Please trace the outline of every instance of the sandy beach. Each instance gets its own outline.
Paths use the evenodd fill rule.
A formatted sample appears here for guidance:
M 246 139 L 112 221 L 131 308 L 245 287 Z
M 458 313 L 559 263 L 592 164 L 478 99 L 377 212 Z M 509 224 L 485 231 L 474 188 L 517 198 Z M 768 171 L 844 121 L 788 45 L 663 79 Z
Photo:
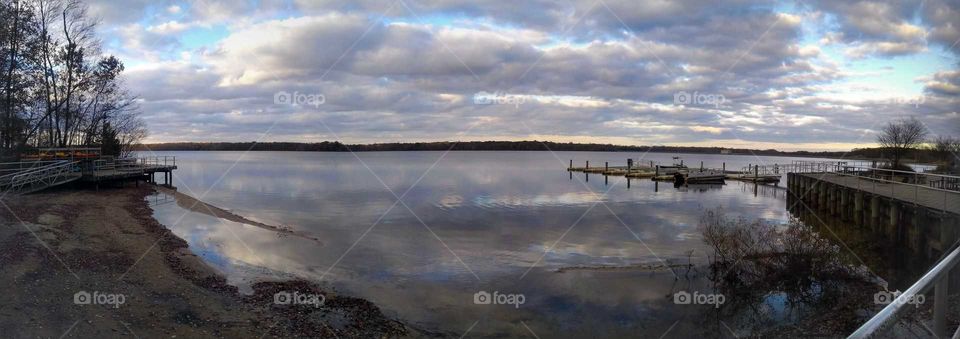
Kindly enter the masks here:
M 411 328 L 384 316 L 379 308 L 366 300 L 340 295 L 304 281 L 264 282 L 253 285 L 254 295 L 242 295 L 216 272 L 188 250 L 187 243 L 174 235 L 152 217 L 152 211 L 145 199 L 155 189 L 146 185 L 128 188 L 93 191 L 55 191 L 39 194 L 5 197 L 0 210 L 0 284 L 7 287 L 0 297 L 0 331 L 6 337 L 62 338 L 148 337 L 185 338 L 336 337 L 388 338 L 410 336 Z M 295 296 L 308 296 L 301 301 L 322 300 L 322 304 L 300 303 Z M 288 298 L 277 303 L 278 295 Z

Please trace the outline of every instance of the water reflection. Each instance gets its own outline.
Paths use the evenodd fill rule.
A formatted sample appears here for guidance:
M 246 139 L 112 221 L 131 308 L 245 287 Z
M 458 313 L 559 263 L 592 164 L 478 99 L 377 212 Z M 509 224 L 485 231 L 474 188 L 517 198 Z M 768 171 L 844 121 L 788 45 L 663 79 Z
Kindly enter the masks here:
M 177 155 L 180 168 L 173 183 L 183 192 L 197 197 L 210 190 L 201 200 L 258 222 L 284 226 L 320 239 L 322 244 L 184 210 L 170 203 L 154 205 L 156 218 L 190 243 L 190 248 L 226 274 L 230 282 L 242 286 L 258 279 L 294 276 L 315 280 L 379 304 L 386 313 L 429 330 L 457 337 L 478 320 L 470 334 L 484 336 L 527 336 L 527 325 L 541 337 L 657 337 L 669 330 L 670 336 L 717 336 L 749 327 L 740 319 L 705 305 L 675 305 L 672 295 L 680 290 L 709 292 L 714 288 L 702 274 L 685 275 L 678 281 L 671 271 L 636 269 L 605 270 L 601 268 L 692 261 L 702 266 L 708 251 L 696 227 L 703 209 L 722 207 L 731 215 L 783 223 L 789 219 L 783 190 L 734 181 L 723 185 L 692 185 L 679 188 L 641 179 L 576 177 L 564 170 L 567 164 L 546 152 L 451 152 L 414 187 L 414 183 L 443 153 L 437 152 L 360 153 L 376 177 L 351 155 L 338 153 L 228 152 L 169 152 L 162 155 Z M 481 290 L 525 294 L 527 303 L 519 307 L 473 304 L 473 294 Z M 640 153 L 559 153 L 560 159 L 587 159 L 621 164 L 627 156 L 640 160 Z M 757 162 L 757 157 L 704 157 L 708 167 L 723 160 L 729 169 Z M 558 268 L 574 266 L 597 267 L 601 269 L 557 272 Z M 669 162 L 672 155 L 649 154 L 643 159 Z M 399 195 L 409 190 L 400 205 L 379 180 Z M 763 158 L 770 163 L 790 162 L 790 158 Z

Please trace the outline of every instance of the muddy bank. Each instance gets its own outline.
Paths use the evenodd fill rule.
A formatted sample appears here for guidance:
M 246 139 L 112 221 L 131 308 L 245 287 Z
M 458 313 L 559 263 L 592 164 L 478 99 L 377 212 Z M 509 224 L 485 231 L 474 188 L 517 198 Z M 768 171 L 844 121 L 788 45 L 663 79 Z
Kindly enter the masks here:
M 382 314 L 378 307 L 365 300 L 341 295 L 312 283 L 303 281 L 263 282 L 254 285 L 254 295 L 244 296 L 188 249 L 186 243 L 152 218 L 152 211 L 144 199 L 153 189 L 142 187 L 104 191 L 65 191 L 4 198 L 0 214 L 0 282 L 6 293 L 0 294 L 0 331 L 7 337 L 118 337 L 122 336 L 198 338 L 239 337 L 356 337 L 371 338 L 416 336 L 409 327 Z M 322 300 L 320 305 L 297 301 Z M 291 300 L 290 296 L 309 296 Z

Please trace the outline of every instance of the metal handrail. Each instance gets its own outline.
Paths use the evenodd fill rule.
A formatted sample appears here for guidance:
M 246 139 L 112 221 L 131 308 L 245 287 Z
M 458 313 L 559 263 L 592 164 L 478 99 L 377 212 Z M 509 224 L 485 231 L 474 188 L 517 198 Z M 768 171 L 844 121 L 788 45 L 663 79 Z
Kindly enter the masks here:
M 940 327 L 936 325 L 937 321 L 945 322 L 945 310 L 940 310 L 938 315 L 937 303 L 945 305 L 948 294 L 946 289 L 950 270 L 960 262 L 960 247 L 960 242 L 953 245 L 953 249 L 915 283 L 847 338 L 869 338 L 891 321 L 896 319 L 910 304 L 908 302 L 915 299 L 917 295 L 924 293 L 936 284 L 937 288 L 935 298 L 934 315 L 935 327 Z M 960 329 L 953 337 L 960 335 Z M 939 336 L 941 333 L 933 333 Z
M 14 174 L 11 177 L 11 181 L 15 181 L 17 178 L 28 175 L 49 170 L 50 169 L 55 168 L 69 164 L 74 164 L 77 162 L 72 162 L 65 160 L 60 160 L 53 164 L 46 165 L 44 166 L 31 168 Z
M 137 158 L 138 162 L 143 165 L 162 166 L 176 166 L 176 156 L 154 156 L 150 157 L 143 157 Z
M 0 163 L 0 172 L 14 172 L 0 175 L 0 179 L 18 174 L 23 171 L 42 167 L 46 166 L 50 164 L 59 163 L 67 160 L 40 160 L 36 161 L 12 162 Z M 11 167 L 16 166 L 16 169 Z
M 920 182 L 919 177 L 929 178 L 932 177 L 960 181 L 960 176 L 941 174 L 915 172 L 871 167 L 851 166 L 844 162 L 836 162 L 832 163 L 816 162 L 812 163 L 800 162 L 794 164 L 794 173 L 834 173 L 842 175 L 865 178 L 878 181 L 893 183 L 904 185 L 917 186 L 940 191 L 955 192 L 959 190 L 943 189 L 932 186 L 915 184 Z M 874 172 L 898 173 L 903 174 L 908 177 L 914 177 L 914 183 L 889 180 L 875 176 L 857 175 L 860 173 L 876 173 Z
M 15 175 L 9 182 L 9 190 L 18 190 L 27 185 L 55 177 L 59 177 L 65 173 L 76 172 L 75 168 L 79 161 L 67 161 L 61 164 L 47 166 Z

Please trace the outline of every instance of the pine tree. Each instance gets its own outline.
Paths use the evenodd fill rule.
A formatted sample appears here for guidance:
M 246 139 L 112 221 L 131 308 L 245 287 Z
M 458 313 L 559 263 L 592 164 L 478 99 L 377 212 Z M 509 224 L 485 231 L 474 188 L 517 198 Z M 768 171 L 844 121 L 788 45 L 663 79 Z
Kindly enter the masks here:
M 117 131 L 106 121 L 103 126 L 100 138 L 101 150 L 101 155 L 108 155 L 118 157 L 121 153 L 122 146 L 121 142 L 117 136 Z

